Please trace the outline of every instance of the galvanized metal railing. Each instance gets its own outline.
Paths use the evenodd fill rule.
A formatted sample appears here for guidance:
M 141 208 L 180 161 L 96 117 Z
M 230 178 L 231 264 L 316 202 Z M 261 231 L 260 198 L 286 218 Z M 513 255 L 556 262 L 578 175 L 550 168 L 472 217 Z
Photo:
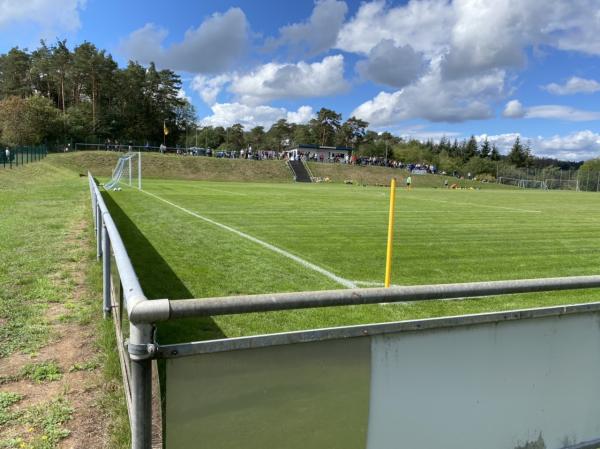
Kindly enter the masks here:
M 158 322 L 182 318 L 325 307 L 489 296 L 507 294 L 594 288 L 600 287 L 600 276 L 587 276 L 450 284 L 285 293 L 177 300 L 162 299 L 148 300 L 144 294 L 121 237 L 92 175 L 88 173 L 97 243 L 97 257 L 103 261 L 103 307 L 106 318 L 115 309 L 121 310 L 118 296 L 122 298 L 129 323 L 129 340 L 120 352 L 132 435 L 132 449 L 148 449 L 152 447 L 152 372 L 151 363 L 152 359 L 178 357 L 200 353 L 207 350 L 207 346 L 197 342 L 160 346 L 154 339 L 154 325 Z M 252 337 L 252 341 L 245 338 L 214 340 L 210 345 L 230 350 L 265 345 L 294 343 L 322 339 L 356 337 L 362 334 L 412 331 L 429 326 L 445 327 L 459 325 L 488 323 L 525 318 L 537 318 L 600 311 L 600 303 L 550 307 L 545 308 L 416 321 L 355 326 Z M 118 279 L 111 276 L 111 261 L 114 256 Z M 122 337 L 118 336 L 119 343 L 123 345 Z
M 148 345 L 153 345 L 153 325 L 144 323 L 131 323 L 129 329 L 129 340 L 126 345 L 127 353 L 123 349 L 125 341 L 118 341 L 131 429 L 132 449 L 146 449 L 152 446 L 152 375 L 151 360 L 153 351 Z M 103 308 L 105 317 L 110 315 L 113 308 L 120 307 L 112 296 L 116 281 L 120 283 L 119 287 L 128 316 L 141 302 L 147 302 L 120 235 L 93 177 L 88 173 L 97 242 L 97 258 L 103 262 Z M 111 254 L 113 255 L 119 279 L 111 279 Z M 116 329 L 119 335 L 120 329 Z

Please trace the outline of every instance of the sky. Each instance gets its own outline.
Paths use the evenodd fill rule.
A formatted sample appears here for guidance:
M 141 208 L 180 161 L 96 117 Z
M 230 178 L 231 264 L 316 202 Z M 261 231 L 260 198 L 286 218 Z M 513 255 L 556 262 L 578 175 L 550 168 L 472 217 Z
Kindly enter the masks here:
M 578 161 L 600 156 L 600 0 L 412 0 L 408 1 L 276 0 L 185 0 L 165 2 L 145 0 L 0 0 L 0 53 L 15 47 L 34 49 L 42 38 L 50 42 L 65 38 L 71 48 L 87 40 L 108 51 L 123 68 L 131 60 L 174 70 L 182 77 L 182 92 L 196 108 L 199 124 L 228 126 L 240 122 L 247 130 L 258 125 L 267 127 L 282 117 L 297 123 L 308 122 L 322 106 L 337 111 L 346 119 L 353 116 L 366 120 L 372 130 L 418 139 L 486 137 L 506 153 L 517 136 L 530 145 L 535 155 Z

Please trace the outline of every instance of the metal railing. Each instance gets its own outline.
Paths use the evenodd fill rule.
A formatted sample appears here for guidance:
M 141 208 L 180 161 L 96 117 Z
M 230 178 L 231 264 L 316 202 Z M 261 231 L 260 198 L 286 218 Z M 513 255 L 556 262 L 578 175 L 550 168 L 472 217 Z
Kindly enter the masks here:
M 160 346 L 155 340 L 154 324 L 163 321 L 193 317 L 324 307 L 490 296 L 494 295 L 594 288 L 600 287 L 600 276 L 587 276 L 431 285 L 268 294 L 213 298 L 171 300 L 167 299 L 148 300 L 144 294 L 117 228 L 92 175 L 88 173 L 97 244 L 97 258 L 103 262 L 103 307 L 106 318 L 112 314 L 116 324 L 132 435 L 132 449 L 150 449 L 152 445 L 152 359 L 171 358 L 201 353 L 212 347 L 228 350 L 266 345 L 294 343 L 333 338 L 347 338 L 380 333 L 410 331 L 426 328 L 489 323 L 526 318 L 535 318 L 600 311 L 600 303 L 551 307 L 405 322 L 366 325 L 217 340 L 209 342 L 194 342 Z M 126 343 L 120 333 L 120 316 L 125 311 L 129 325 L 129 339 Z M 116 277 L 111 274 L 116 267 Z
M 103 259 L 103 310 L 106 318 L 115 308 L 119 313 L 115 314 L 120 358 L 123 371 L 126 399 L 131 427 L 132 449 L 149 449 L 152 444 L 152 373 L 151 360 L 153 352 L 151 346 L 154 342 L 152 325 L 143 323 L 129 323 L 129 341 L 124 343 L 120 337 L 120 323 L 118 319 L 122 312 L 123 300 L 127 316 L 142 302 L 147 302 L 120 235 L 93 177 L 88 173 L 97 244 L 97 260 Z M 113 279 L 111 272 L 111 255 L 114 256 L 118 279 Z M 113 293 L 119 289 L 118 299 Z M 127 352 L 122 349 L 126 346 Z

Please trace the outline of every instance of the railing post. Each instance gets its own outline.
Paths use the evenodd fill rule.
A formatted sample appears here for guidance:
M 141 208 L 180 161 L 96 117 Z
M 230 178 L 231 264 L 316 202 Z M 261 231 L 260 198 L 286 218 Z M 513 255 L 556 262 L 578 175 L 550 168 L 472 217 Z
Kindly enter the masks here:
M 97 260 L 99 260 L 102 255 L 102 214 L 98 206 L 96 208 L 96 222 L 97 256 Z
M 102 253 L 103 261 L 103 306 L 104 318 L 111 316 L 111 281 L 110 283 L 111 275 L 111 262 L 110 239 L 106 226 L 103 223 L 102 230 L 103 249 Z
M 131 361 L 131 437 L 132 449 L 151 449 L 152 445 L 152 368 L 150 356 L 148 348 L 152 343 L 152 325 L 144 324 L 135 325 L 130 322 L 130 337 L 128 350 Z

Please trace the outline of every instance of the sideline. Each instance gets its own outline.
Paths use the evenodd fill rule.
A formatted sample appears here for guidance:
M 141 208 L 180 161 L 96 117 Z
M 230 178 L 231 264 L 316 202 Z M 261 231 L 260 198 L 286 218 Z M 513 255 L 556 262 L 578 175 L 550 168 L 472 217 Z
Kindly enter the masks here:
M 301 258 L 289 252 L 243 232 L 198 214 L 183 207 L 169 201 L 157 195 L 147 191 L 143 190 L 140 191 L 197 218 L 221 228 L 260 245 L 272 251 L 290 259 L 331 279 L 343 286 L 347 288 L 358 288 L 354 282 L 336 275 L 335 274 Z

